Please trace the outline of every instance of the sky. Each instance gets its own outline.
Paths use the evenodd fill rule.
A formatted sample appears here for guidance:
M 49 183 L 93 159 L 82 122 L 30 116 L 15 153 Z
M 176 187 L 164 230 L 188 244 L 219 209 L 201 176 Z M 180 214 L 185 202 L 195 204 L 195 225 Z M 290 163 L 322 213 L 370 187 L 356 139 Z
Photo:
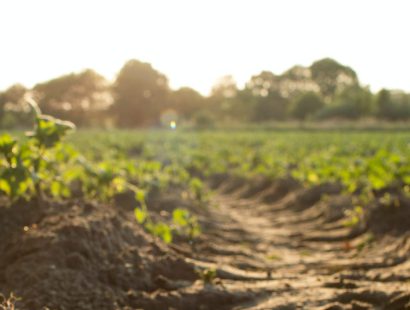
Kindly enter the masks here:
M 240 87 L 253 75 L 265 70 L 279 74 L 296 64 L 307 66 L 316 60 L 326 57 L 330 57 L 355 69 L 363 85 L 369 85 L 374 92 L 382 88 L 410 90 L 410 1 L 406 0 L 243 0 L 152 0 L 148 1 L 130 0 L 69 0 L 0 0 L 0 90 L 18 82 L 30 87 L 38 83 L 72 72 L 78 72 L 86 68 L 92 68 L 112 81 L 127 60 L 136 59 L 150 63 L 169 78 L 170 86 L 174 89 L 184 86 L 193 87 L 206 96 L 217 79 L 231 73 Z

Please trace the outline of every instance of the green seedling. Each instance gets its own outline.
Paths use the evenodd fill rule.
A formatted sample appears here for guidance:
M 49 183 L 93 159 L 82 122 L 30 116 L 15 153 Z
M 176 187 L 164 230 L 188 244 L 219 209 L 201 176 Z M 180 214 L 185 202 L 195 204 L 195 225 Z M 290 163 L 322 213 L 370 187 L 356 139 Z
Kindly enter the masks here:
M 191 241 L 201 234 L 201 230 L 196 217 L 191 215 L 188 211 L 183 209 L 178 208 L 173 211 L 172 217 L 174 226 L 176 231 L 180 234 L 187 236 L 189 239 Z
M 55 192 L 59 190 L 56 181 L 51 182 L 54 176 L 51 172 L 58 164 L 58 157 L 55 156 L 57 148 L 66 134 L 75 127 L 72 123 L 63 121 L 46 115 L 41 114 L 40 110 L 37 105 L 33 100 L 28 100 L 31 106 L 35 116 L 35 126 L 34 131 L 27 133 L 28 141 L 20 142 L 6 134 L 0 137 L 0 152 L 3 156 L 6 163 L 0 171 L 1 180 L 0 185 L 0 190 L 4 192 L 9 198 L 9 202 L 11 203 L 20 198 L 30 198 L 35 195 L 40 205 L 43 200 L 45 183 L 51 186 L 51 191 Z
M 372 233 L 368 233 L 364 239 L 358 245 L 357 243 L 356 249 L 360 252 L 365 248 L 371 245 L 375 240 L 375 238 L 373 234 Z
M 346 210 L 345 212 L 345 216 L 348 218 L 344 221 L 344 225 L 347 227 L 354 227 L 360 224 L 361 221 L 363 220 L 364 214 L 363 208 L 361 206 L 357 206 L 350 210 Z
M 208 269 L 201 269 L 196 271 L 199 277 L 205 285 L 214 283 L 217 276 L 217 270 L 214 268 L 210 268 Z

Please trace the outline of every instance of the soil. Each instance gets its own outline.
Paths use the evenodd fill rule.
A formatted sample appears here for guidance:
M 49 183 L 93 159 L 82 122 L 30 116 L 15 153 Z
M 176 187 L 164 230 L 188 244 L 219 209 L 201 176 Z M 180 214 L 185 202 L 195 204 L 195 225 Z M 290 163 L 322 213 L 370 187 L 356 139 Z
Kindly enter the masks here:
M 224 175 L 213 177 L 211 185 L 216 189 L 207 204 L 201 206 L 181 199 L 178 190 L 151 198 L 152 209 L 160 216 L 181 205 L 189 208 L 199 219 L 203 232 L 194 243 L 177 237 L 175 243 L 168 245 L 144 231 L 135 220 L 131 203 L 127 205 L 127 194 L 117 198 L 113 204 L 99 204 L 75 200 L 38 206 L 34 203 L 19 203 L 11 208 L 0 207 L 0 293 L 7 297 L 11 292 L 21 299 L 15 303 L 18 309 L 313 309 L 410 309 L 410 200 L 405 197 L 398 197 L 399 206 L 373 205 L 360 224 L 354 227 L 345 227 L 343 215 L 345 210 L 352 207 L 350 198 L 342 194 L 338 185 L 327 184 L 307 189 L 291 180 L 270 181 L 261 179 L 250 182 Z M 215 269 L 215 276 L 207 280 L 199 275 Z

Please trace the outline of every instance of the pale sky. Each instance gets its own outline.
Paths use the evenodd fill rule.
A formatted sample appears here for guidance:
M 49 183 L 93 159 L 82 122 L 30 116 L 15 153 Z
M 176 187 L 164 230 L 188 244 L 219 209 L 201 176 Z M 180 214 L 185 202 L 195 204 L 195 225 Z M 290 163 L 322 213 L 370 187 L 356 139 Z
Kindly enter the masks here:
M 356 70 L 362 83 L 376 90 L 385 87 L 410 91 L 410 1 L 406 0 L 342 0 L 192 0 L 161 1 L 115 0 L 69 0 L 0 0 L 0 91 L 18 81 L 29 87 L 37 83 L 68 73 L 91 68 L 112 80 L 126 61 L 133 58 L 149 63 L 168 77 L 172 88 L 191 86 L 206 95 L 217 79 L 226 74 L 232 74 L 240 86 L 252 76 L 263 70 L 269 70 L 278 74 L 296 64 L 309 65 L 314 61 L 324 57 L 330 57 Z

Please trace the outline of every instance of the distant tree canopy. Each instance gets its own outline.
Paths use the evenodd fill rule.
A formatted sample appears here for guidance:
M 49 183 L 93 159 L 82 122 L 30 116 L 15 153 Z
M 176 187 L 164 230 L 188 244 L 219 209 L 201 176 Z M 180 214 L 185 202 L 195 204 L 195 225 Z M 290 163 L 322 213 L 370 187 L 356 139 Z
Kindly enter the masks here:
M 310 68 L 306 68 L 302 66 L 297 65 L 284 72 L 281 76 L 281 85 L 280 90 L 283 96 L 287 97 L 291 100 L 295 100 L 299 95 L 310 92 L 320 93 L 320 87 L 315 80 L 312 79 L 312 73 Z
M 226 75 L 217 80 L 215 84 L 212 88 L 211 93 L 207 101 L 207 108 L 214 116 L 220 120 L 231 120 L 235 113 L 234 110 L 237 104 L 238 88 L 236 83 L 234 79 L 231 75 Z
M 288 100 L 282 96 L 279 92 L 275 91 L 271 91 L 265 96 L 261 96 L 257 99 L 254 110 L 254 114 L 252 120 L 257 121 L 280 120 L 284 120 L 286 116 L 288 104 Z
M 354 70 L 349 67 L 340 64 L 334 60 L 329 58 L 327 58 L 314 62 L 310 67 L 312 80 L 316 82 L 319 87 L 321 94 L 326 98 L 333 98 L 337 91 L 340 91 L 347 87 L 352 86 L 358 86 L 358 81 L 357 76 Z
M 30 126 L 31 124 L 30 117 L 28 114 L 30 109 L 28 105 L 25 103 L 24 98 L 28 91 L 26 87 L 20 84 L 14 84 L 7 89 L 3 92 L 0 92 L 0 123 L 3 128 L 8 128 Z
M 171 93 L 169 99 L 170 104 L 170 108 L 177 113 L 178 117 L 182 118 L 186 120 L 190 120 L 198 111 L 205 108 L 205 98 L 199 93 L 195 90 L 191 88 L 187 87 L 183 87 Z
M 154 69 L 150 64 L 134 60 L 130 60 L 121 69 L 113 86 L 114 102 L 112 109 L 117 118 L 117 124 L 121 127 L 134 127 L 148 125 L 158 124 L 161 110 L 167 107 L 168 96 L 170 91 L 168 85 L 168 81 L 166 76 Z
M 292 119 L 318 121 L 325 119 L 357 119 L 365 117 L 372 117 L 389 121 L 410 120 L 410 93 L 383 89 L 374 95 L 367 87 L 360 85 L 356 72 L 351 68 L 329 58 L 325 58 L 314 62 L 308 68 L 297 64 L 279 75 L 266 70 L 250 77 L 243 88 L 238 87 L 233 77 L 229 75 L 220 78 L 215 84 L 209 96 L 205 97 L 192 88 L 183 87 L 174 91 L 169 88 L 167 77 L 149 64 L 134 59 L 126 62 L 119 72 L 114 82 L 110 83 L 101 75 L 90 69 L 77 73 L 72 73 L 35 85 L 31 90 L 17 83 L 0 93 L 0 127 L 8 128 L 29 126 L 32 118 L 24 98 L 28 94 L 38 100 L 41 108 L 45 113 L 73 121 L 79 126 L 103 126 L 134 127 L 169 125 L 171 119 L 182 123 L 191 124 L 200 128 L 208 128 L 219 122 L 257 122 L 284 121 Z
M 400 91 L 391 92 L 383 88 L 376 96 L 376 100 L 377 116 L 380 118 L 390 120 L 401 120 L 410 118 L 410 95 Z
M 22 108 L 21 105 L 23 98 L 27 91 L 26 87 L 20 84 L 16 84 L 11 86 L 3 92 L 0 93 L 0 117 L 7 110 L 19 110 Z
M 94 118 L 99 118 L 103 117 L 101 112 L 106 110 L 112 103 L 112 96 L 109 88 L 109 84 L 104 77 L 89 69 L 77 74 L 73 73 L 36 85 L 33 89 L 39 103 L 40 107 L 44 113 L 67 119 L 75 123 L 80 126 L 89 125 L 93 124 L 97 120 Z
M 300 95 L 294 101 L 291 110 L 291 115 L 296 118 L 301 120 L 305 120 L 307 118 L 311 117 L 321 109 L 325 106 L 322 98 L 316 93 L 311 91 L 312 92 L 307 92 Z
M 252 98 L 253 112 L 250 119 L 254 121 L 279 120 L 285 118 L 288 102 L 287 98 L 282 95 L 281 90 L 281 77 L 274 74 L 268 71 L 263 71 L 259 74 L 251 77 L 251 79 L 245 84 L 245 89 Z
M 262 71 L 260 74 L 252 76 L 250 80 L 246 84 L 245 88 L 250 91 L 253 96 L 258 97 L 267 97 L 270 92 L 276 92 L 280 91 L 280 76 L 276 76 L 276 75 L 269 71 Z

